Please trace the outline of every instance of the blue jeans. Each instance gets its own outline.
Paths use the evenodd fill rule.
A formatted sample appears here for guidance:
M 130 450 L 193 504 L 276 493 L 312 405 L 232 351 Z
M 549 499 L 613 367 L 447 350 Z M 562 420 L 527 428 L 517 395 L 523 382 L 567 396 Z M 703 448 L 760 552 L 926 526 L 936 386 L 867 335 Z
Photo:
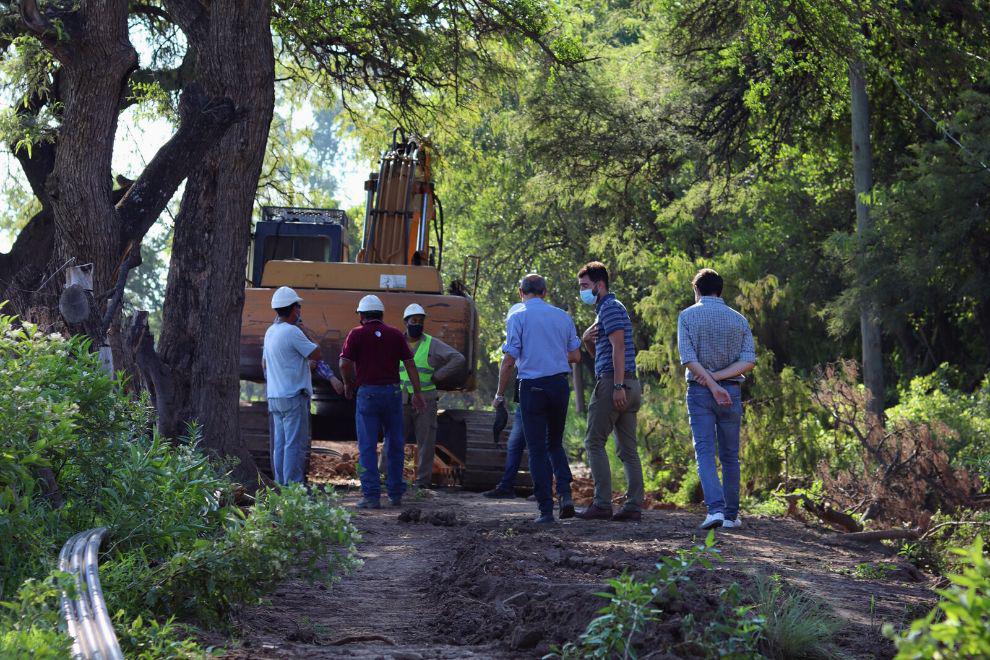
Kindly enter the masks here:
M 534 492 L 541 514 L 552 514 L 553 509 L 551 457 L 556 457 L 559 470 L 557 476 L 569 493 L 572 479 L 563 446 L 563 438 L 569 399 L 568 373 L 534 379 L 525 379 L 520 381 L 520 406 L 526 442 L 529 453 L 529 466 L 534 485 Z
M 356 396 L 356 426 L 359 454 L 359 463 L 362 468 L 360 479 L 364 498 L 378 499 L 382 493 L 377 459 L 377 445 L 380 432 L 384 432 L 387 463 L 386 489 L 390 498 L 394 500 L 400 498 L 405 490 L 403 479 L 404 446 L 401 390 L 397 385 L 363 385 L 359 387 Z
M 720 406 L 706 387 L 690 383 L 686 397 L 697 463 L 697 468 L 709 514 L 722 512 L 726 519 L 736 519 L 739 507 L 740 475 L 739 452 L 740 425 L 743 411 L 740 385 L 732 383 L 722 383 L 733 399 L 731 406 Z M 722 469 L 722 482 L 720 482 L 716 464 L 716 446 Z
M 498 490 L 511 491 L 515 489 L 515 482 L 524 449 L 526 444 L 521 406 L 517 405 L 512 428 L 507 443 L 507 449 L 505 469 L 503 476 L 497 487 Z M 556 478 L 556 485 L 557 495 L 563 499 L 569 499 L 571 495 L 570 487 L 571 475 L 565 451 L 561 444 L 558 451 L 548 453 L 552 471 Z
M 305 479 L 305 465 L 310 443 L 310 399 L 307 393 L 303 392 L 293 397 L 274 397 L 268 399 L 269 421 L 271 444 L 271 462 L 275 480 L 277 484 L 302 483 Z

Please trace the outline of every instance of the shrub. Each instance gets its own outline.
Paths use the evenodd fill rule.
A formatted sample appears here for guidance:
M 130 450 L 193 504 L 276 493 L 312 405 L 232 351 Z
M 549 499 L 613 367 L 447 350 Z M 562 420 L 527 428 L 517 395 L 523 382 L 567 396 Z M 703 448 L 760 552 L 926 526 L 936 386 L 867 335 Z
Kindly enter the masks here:
M 800 658 L 813 659 L 825 659 L 839 657 L 831 639 L 842 625 L 827 604 L 797 589 L 788 586 L 778 576 L 766 577 L 762 576 L 756 581 L 754 613 L 763 621 L 760 647 L 767 657 L 774 659 Z
M 29 324 L 18 326 L 12 317 L 0 317 L 0 540 L 0 601 L 7 601 L 0 617 L 0 656 L 46 657 L 40 649 L 51 648 L 60 656 L 69 642 L 56 628 L 59 573 L 53 571 L 60 546 L 75 532 L 102 525 L 110 529 L 100 560 L 100 572 L 108 607 L 126 653 L 138 657 L 178 657 L 198 653 L 194 643 L 181 640 L 181 627 L 173 617 L 223 626 L 237 605 L 258 600 L 280 580 L 297 570 L 304 575 L 327 579 L 349 566 L 356 530 L 331 495 L 308 495 L 300 485 L 261 495 L 249 515 L 233 504 L 235 487 L 224 468 L 211 462 L 197 448 L 197 429 L 175 444 L 148 432 L 151 412 L 146 399 L 128 398 L 122 384 L 104 373 L 86 341 L 45 335 Z
M 982 538 L 978 537 L 970 548 L 954 550 L 963 560 L 961 573 L 948 576 L 952 584 L 948 589 L 939 591 L 942 599 L 934 610 L 925 617 L 915 621 L 907 632 L 901 635 L 895 635 L 890 627 L 884 631 L 894 639 L 898 650 L 897 659 L 931 658 L 942 659 L 965 657 L 990 657 L 990 560 L 985 553 Z

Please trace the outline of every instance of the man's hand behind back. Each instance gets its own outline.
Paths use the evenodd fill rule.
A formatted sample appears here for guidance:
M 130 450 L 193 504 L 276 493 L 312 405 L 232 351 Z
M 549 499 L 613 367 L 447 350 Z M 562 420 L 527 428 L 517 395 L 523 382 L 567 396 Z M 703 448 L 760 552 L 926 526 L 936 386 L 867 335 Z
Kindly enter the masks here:
M 714 383 L 710 390 L 718 405 L 727 407 L 732 405 L 732 399 L 728 391 L 716 383 Z

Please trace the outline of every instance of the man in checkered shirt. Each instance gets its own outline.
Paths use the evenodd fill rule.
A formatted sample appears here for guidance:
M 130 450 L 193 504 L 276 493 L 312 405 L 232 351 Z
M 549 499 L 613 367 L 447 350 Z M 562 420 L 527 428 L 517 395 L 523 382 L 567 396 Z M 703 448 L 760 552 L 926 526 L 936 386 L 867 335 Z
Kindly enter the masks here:
M 740 426 L 742 417 L 741 384 L 744 379 L 743 375 L 755 366 L 756 357 L 752 333 L 748 322 L 741 314 L 727 306 L 722 299 L 723 279 L 713 269 L 701 269 L 692 281 L 696 303 L 681 312 L 678 319 L 678 342 L 681 364 L 686 366 L 685 374 L 688 382 L 687 403 L 699 475 L 709 513 L 701 525 L 701 529 L 742 527 L 738 514 L 740 478 L 739 455 Z M 720 482 L 715 460 L 717 448 L 723 478 Z

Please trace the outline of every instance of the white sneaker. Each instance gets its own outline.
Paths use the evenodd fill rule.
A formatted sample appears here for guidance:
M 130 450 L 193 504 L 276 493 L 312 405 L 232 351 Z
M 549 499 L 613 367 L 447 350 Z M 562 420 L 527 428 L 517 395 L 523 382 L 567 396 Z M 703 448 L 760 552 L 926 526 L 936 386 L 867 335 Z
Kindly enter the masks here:
M 712 514 L 708 514 L 703 523 L 699 527 L 704 530 L 708 530 L 722 526 L 726 522 L 722 512 Z
M 729 528 L 738 529 L 744 527 L 741 517 L 737 516 L 734 520 L 729 519 L 725 519 L 722 524 L 722 528 Z

